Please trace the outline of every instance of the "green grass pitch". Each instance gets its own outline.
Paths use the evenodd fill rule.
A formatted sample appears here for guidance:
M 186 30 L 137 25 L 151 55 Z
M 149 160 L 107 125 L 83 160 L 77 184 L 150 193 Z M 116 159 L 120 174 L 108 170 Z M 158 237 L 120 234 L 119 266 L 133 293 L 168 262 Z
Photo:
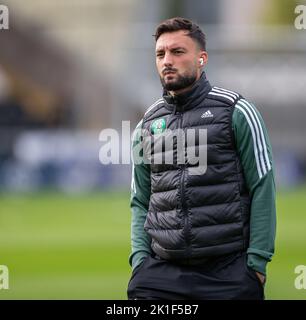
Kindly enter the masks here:
M 130 247 L 130 221 L 129 194 L 125 192 L 106 192 L 94 194 L 71 196 L 54 193 L 42 193 L 31 195 L 11 195 L 1 194 L 0 199 L 0 265 L 7 265 L 10 273 L 9 290 L 0 290 L 0 299 L 126 299 L 126 289 L 130 274 L 128 259 Z M 276 251 L 273 261 L 268 268 L 268 279 L 266 287 L 266 299 L 306 299 L 306 289 L 298 290 L 294 288 L 295 270 L 296 265 L 306 265 L 306 186 L 293 191 L 279 192 L 277 199 L 277 214 L 278 212 Z

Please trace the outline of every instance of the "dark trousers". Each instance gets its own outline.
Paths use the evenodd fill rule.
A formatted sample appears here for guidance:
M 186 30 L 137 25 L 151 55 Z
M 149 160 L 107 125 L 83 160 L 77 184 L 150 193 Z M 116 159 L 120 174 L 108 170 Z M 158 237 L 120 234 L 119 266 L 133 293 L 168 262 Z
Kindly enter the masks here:
M 253 270 L 247 266 L 247 255 L 243 252 L 211 259 L 199 265 L 182 265 L 167 261 L 155 255 L 149 256 L 133 271 L 127 290 L 128 299 L 158 299 L 175 300 L 179 299 L 190 300 L 194 299 L 199 300 L 218 300 L 222 299 L 257 300 L 264 300 L 264 288 L 260 281 Z

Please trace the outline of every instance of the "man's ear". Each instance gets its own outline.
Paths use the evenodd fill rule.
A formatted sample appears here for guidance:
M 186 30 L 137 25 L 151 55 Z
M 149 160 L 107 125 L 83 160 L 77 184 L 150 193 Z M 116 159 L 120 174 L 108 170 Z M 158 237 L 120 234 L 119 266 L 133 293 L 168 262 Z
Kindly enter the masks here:
M 202 67 L 207 64 L 208 60 L 208 55 L 206 51 L 201 51 L 200 53 L 199 62 L 201 67 Z

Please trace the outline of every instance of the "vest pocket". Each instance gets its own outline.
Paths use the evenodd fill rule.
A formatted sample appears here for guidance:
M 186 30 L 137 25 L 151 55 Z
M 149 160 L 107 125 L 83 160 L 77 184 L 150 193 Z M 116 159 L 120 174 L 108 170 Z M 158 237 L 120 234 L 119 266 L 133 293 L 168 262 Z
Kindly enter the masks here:
M 245 249 L 249 246 L 250 226 L 250 202 L 249 198 L 241 197 L 240 203 L 241 217 L 242 225 L 243 231 L 242 229 L 243 243 L 243 248 Z

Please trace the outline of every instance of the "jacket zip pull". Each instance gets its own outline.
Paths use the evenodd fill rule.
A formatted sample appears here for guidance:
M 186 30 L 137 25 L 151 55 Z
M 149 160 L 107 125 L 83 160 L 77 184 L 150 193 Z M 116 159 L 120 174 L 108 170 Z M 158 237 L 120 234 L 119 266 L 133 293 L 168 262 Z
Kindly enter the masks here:
M 174 106 L 173 109 L 173 115 L 177 114 L 176 113 L 176 106 L 177 108 L 176 104 L 172 105 Z
M 175 95 L 173 98 L 174 112 L 173 114 L 175 115 L 177 111 L 177 102 L 178 104 L 177 98 Z

